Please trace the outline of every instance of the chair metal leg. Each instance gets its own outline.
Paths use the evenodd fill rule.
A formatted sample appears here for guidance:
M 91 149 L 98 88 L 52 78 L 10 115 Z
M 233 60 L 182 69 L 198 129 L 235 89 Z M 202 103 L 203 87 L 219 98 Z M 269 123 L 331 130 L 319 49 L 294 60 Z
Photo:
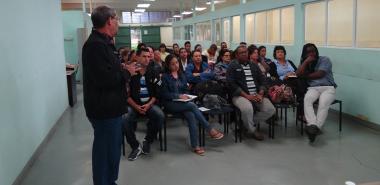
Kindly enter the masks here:
M 339 105 L 339 132 L 343 131 L 342 130 L 342 103 L 340 100 Z
M 159 139 L 160 147 L 160 151 L 163 151 L 163 145 L 162 132 L 162 128 L 160 128 L 159 133 Z
M 166 153 L 167 149 L 167 129 L 166 131 L 167 127 L 167 123 L 165 118 L 164 125 L 164 150 Z
M 284 112 L 285 116 L 285 130 L 287 127 L 287 108 L 284 108 L 285 114 Z

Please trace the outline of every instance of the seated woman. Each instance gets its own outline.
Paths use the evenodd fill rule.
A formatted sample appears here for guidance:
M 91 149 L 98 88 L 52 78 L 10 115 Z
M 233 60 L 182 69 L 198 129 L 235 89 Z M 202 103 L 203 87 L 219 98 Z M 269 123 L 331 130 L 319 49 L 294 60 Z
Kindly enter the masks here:
M 266 48 L 265 46 L 261 46 L 258 48 L 259 52 L 260 60 L 264 60 L 268 65 L 272 63 L 272 60 L 268 58 L 266 58 Z
M 209 67 L 207 63 L 202 61 L 201 54 L 201 52 L 197 50 L 193 52 L 192 61 L 192 63 L 188 64 L 185 71 L 186 76 L 188 83 L 192 84 L 190 85 L 195 85 L 203 81 L 210 80 L 214 79 L 215 74 L 214 73 Z
M 166 111 L 173 113 L 179 113 L 183 114 L 188 124 L 190 134 L 190 138 L 191 146 L 196 154 L 201 155 L 205 154 L 205 150 L 198 145 L 197 127 L 196 124 L 198 123 L 205 128 L 205 129 L 213 139 L 220 139 L 224 137 L 222 133 L 211 127 L 210 125 L 198 108 L 197 105 L 192 102 L 186 102 L 172 101 L 175 99 L 183 99 L 185 100 L 189 98 L 186 94 L 188 92 L 188 88 L 186 78 L 179 69 L 179 63 L 177 58 L 173 55 L 168 55 L 165 61 L 168 72 L 163 75 L 162 82 L 162 87 L 161 94 L 162 102 Z
M 301 63 L 299 69 L 296 71 L 297 75 L 303 77 L 306 81 L 308 86 L 307 91 L 304 97 L 304 114 L 307 122 L 306 131 L 309 138 L 310 142 L 314 142 L 314 141 L 320 130 L 324 124 L 327 117 L 329 108 L 331 104 L 334 100 L 336 91 L 335 89 L 337 85 L 334 81 L 332 70 L 332 64 L 329 58 L 325 56 L 320 56 L 317 47 L 313 44 L 309 43 L 304 45 L 301 57 Z M 316 115 L 314 111 L 313 105 L 316 100 L 318 100 L 318 107 Z
M 215 79 L 219 81 L 226 82 L 226 76 L 227 70 L 231 60 L 231 51 L 227 49 L 223 49 L 220 53 L 221 55 L 221 59 L 216 65 L 214 71 L 215 75 Z
M 210 45 L 209 49 L 208 49 L 202 53 L 203 55 L 207 57 L 209 63 L 210 62 L 216 63 L 216 61 L 218 57 L 217 48 L 216 44 L 211 44 L 213 45 Z
M 248 52 L 249 60 L 255 64 L 260 68 L 260 70 L 264 76 L 269 77 L 270 77 L 270 74 L 268 72 L 270 68 L 265 62 L 264 60 L 260 60 L 259 53 L 259 51 L 257 47 L 250 47 Z
M 273 61 L 276 67 L 276 71 L 278 76 L 281 81 L 286 80 L 290 77 L 292 77 L 296 76 L 295 73 L 295 72 L 297 69 L 293 62 L 289 60 L 286 59 L 286 51 L 284 47 L 285 46 L 275 46 L 273 53 L 274 61 Z

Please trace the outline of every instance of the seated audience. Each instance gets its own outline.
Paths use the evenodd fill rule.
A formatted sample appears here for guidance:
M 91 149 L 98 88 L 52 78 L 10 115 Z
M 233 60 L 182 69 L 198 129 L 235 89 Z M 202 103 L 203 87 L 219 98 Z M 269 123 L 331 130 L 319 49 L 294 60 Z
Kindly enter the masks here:
M 191 42 L 190 41 L 186 41 L 184 44 L 184 48 L 185 48 L 188 54 L 187 57 L 188 55 L 188 60 L 191 60 Z
M 266 89 L 266 82 L 265 77 L 260 70 L 258 66 L 250 62 L 249 61 L 248 56 L 247 47 L 243 46 L 239 46 L 236 50 L 236 59 L 230 65 L 227 71 L 227 82 L 229 86 L 229 90 L 232 97 L 232 103 L 240 110 L 242 119 L 245 127 L 247 130 L 248 134 L 257 140 L 262 140 L 264 139 L 263 135 L 256 130 L 256 123 L 260 122 L 265 121 L 269 118 L 274 115 L 275 109 L 273 105 L 268 98 L 264 98 L 264 92 Z M 257 112 L 254 116 L 254 110 L 257 110 Z
M 164 73 L 165 68 L 164 68 L 165 66 L 164 61 L 161 60 L 161 55 L 160 51 L 156 49 L 153 54 L 155 55 L 153 55 L 153 59 L 149 64 L 148 69 L 152 68 L 156 73 L 160 74 Z
M 162 80 L 162 87 L 161 92 L 162 102 L 164 106 L 165 110 L 171 113 L 181 113 L 185 118 L 188 124 L 190 136 L 190 140 L 191 146 L 194 152 L 199 155 L 204 155 L 205 150 L 199 146 L 198 142 L 197 129 L 197 123 L 199 122 L 200 125 L 205 128 L 205 129 L 213 139 L 221 139 L 224 135 L 220 132 L 210 126 L 210 125 L 198 108 L 195 103 L 191 102 L 185 102 L 175 101 L 175 99 L 181 99 L 185 100 L 189 98 L 186 94 L 189 92 L 185 75 L 179 70 L 179 63 L 177 59 L 174 55 L 170 55 L 165 59 L 166 66 L 168 73 L 164 74 Z
M 185 48 L 180 48 L 180 54 L 178 58 L 180 65 L 180 69 L 182 72 L 186 72 L 185 71 L 188 65 L 191 61 L 188 56 L 188 54 Z
M 259 52 L 260 60 L 264 60 L 268 65 L 273 62 L 270 60 L 272 59 L 266 58 L 266 48 L 265 46 L 261 46 L 258 48 Z
M 192 63 L 188 64 L 185 72 L 188 83 L 194 85 L 198 83 L 203 81 L 210 80 L 214 79 L 214 73 L 209 67 L 207 63 L 202 61 L 200 51 L 197 50 L 193 52 L 193 57 Z
M 210 48 L 203 52 L 203 55 L 207 57 L 208 61 L 208 63 L 216 63 L 218 55 L 217 50 L 217 46 L 214 44 L 213 43 L 210 47 Z
M 162 61 L 165 61 L 166 56 L 170 54 L 166 52 L 166 48 L 167 49 L 165 44 L 162 43 L 159 48 L 160 52 L 160 56 Z
M 275 46 L 273 53 L 274 60 L 273 63 L 274 63 L 276 67 L 276 71 L 278 76 L 280 80 L 286 80 L 290 77 L 288 76 L 294 76 L 296 75 L 295 72 L 297 69 L 293 62 L 289 60 L 286 59 L 286 51 L 284 47 L 282 46 Z
M 173 53 L 171 54 L 174 54 L 178 59 L 180 52 L 179 54 L 179 49 L 180 49 L 178 44 L 176 43 L 174 43 L 172 47 L 173 49 Z
M 264 76 L 269 77 L 270 77 L 270 74 L 268 72 L 270 68 L 263 60 L 260 60 L 259 56 L 259 52 L 258 48 L 254 47 L 253 47 L 248 50 L 248 52 L 249 60 L 253 63 L 257 65 L 260 69 L 260 70 Z
M 154 140 L 159 130 L 163 124 L 165 117 L 162 111 L 159 106 L 155 105 L 157 99 L 159 76 L 154 70 L 147 71 L 147 67 L 149 63 L 149 51 L 146 49 L 141 49 L 140 59 L 138 62 L 138 73 L 132 76 L 129 83 L 128 94 L 128 98 L 127 100 L 129 105 L 128 110 L 125 127 L 127 142 L 131 146 L 132 150 L 128 157 L 130 161 L 136 160 L 141 153 L 146 154 L 150 154 L 150 145 Z M 135 134 L 136 124 L 137 124 L 136 119 L 139 116 L 145 116 L 150 119 L 147 125 L 147 130 L 145 138 L 141 145 L 136 138 Z
M 304 112 L 307 123 L 306 132 L 309 138 L 310 142 L 314 142 L 316 137 L 320 132 L 320 130 L 323 126 L 327 117 L 329 108 L 331 104 L 335 99 L 336 88 L 337 86 L 334 80 L 332 70 L 332 64 L 329 58 L 325 56 L 320 56 L 317 47 L 313 44 L 309 43 L 304 45 L 301 57 L 301 63 L 299 68 L 296 72 L 298 76 L 305 78 L 307 81 L 308 86 L 307 91 L 304 98 Z M 314 111 L 313 104 L 318 99 L 318 104 L 317 115 Z
M 226 82 L 226 76 L 227 70 L 231 60 L 231 51 L 227 49 L 225 49 L 220 52 L 221 56 L 221 60 L 216 64 L 214 71 L 215 75 L 215 79 L 219 81 Z

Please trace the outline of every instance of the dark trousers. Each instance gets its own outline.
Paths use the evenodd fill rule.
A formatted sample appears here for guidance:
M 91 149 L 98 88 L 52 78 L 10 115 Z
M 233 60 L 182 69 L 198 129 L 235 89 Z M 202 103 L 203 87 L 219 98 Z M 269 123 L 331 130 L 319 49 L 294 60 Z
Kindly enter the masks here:
M 126 138 L 128 143 L 131 147 L 133 149 L 137 149 L 139 145 L 139 143 L 136 138 L 135 132 L 137 124 L 136 118 L 139 116 L 145 116 L 150 120 L 147 124 L 147 130 L 146 134 L 145 139 L 147 142 L 152 143 L 156 137 L 158 132 L 162 126 L 165 118 L 164 114 L 161 109 L 157 105 L 153 105 L 146 113 L 146 115 L 139 115 L 139 113 L 132 108 L 128 106 L 128 112 L 126 120 L 125 125 Z
M 92 161 L 93 181 L 94 185 L 116 185 L 116 180 L 118 179 L 119 165 L 121 154 L 122 132 L 122 128 L 123 120 L 121 116 L 109 119 L 103 120 L 88 119 L 91 123 L 94 130 L 94 138 L 92 152 Z

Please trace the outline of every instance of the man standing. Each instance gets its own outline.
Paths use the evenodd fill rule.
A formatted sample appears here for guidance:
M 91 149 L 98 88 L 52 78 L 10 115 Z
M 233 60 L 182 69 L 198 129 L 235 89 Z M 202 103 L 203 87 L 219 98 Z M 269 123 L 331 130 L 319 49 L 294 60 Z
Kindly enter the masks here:
M 255 63 L 249 62 L 248 57 L 247 47 L 243 46 L 239 46 L 235 51 L 237 60 L 234 60 L 230 65 L 227 71 L 227 80 L 229 87 L 230 92 L 232 96 L 232 102 L 241 112 L 241 117 L 243 121 L 244 125 L 248 131 L 248 134 L 257 140 L 262 140 L 264 139 L 263 135 L 256 130 L 256 126 L 254 121 L 264 121 L 273 116 L 275 112 L 275 108 L 268 98 L 264 98 L 264 91 L 266 87 L 266 83 L 265 76 L 261 72 L 259 67 Z M 258 112 L 254 116 L 255 108 Z
M 107 6 L 100 6 L 95 8 L 91 16 L 93 27 L 92 32 L 82 49 L 83 75 L 83 81 L 84 105 L 88 119 L 91 123 L 94 130 L 94 138 L 92 152 L 93 185 L 116 185 L 116 181 L 118 177 L 122 137 L 122 127 L 123 121 L 122 117 L 127 111 L 126 79 L 128 75 L 124 69 L 128 69 L 131 67 L 120 63 L 117 51 L 114 44 L 113 38 L 117 33 L 119 25 L 115 10 Z

